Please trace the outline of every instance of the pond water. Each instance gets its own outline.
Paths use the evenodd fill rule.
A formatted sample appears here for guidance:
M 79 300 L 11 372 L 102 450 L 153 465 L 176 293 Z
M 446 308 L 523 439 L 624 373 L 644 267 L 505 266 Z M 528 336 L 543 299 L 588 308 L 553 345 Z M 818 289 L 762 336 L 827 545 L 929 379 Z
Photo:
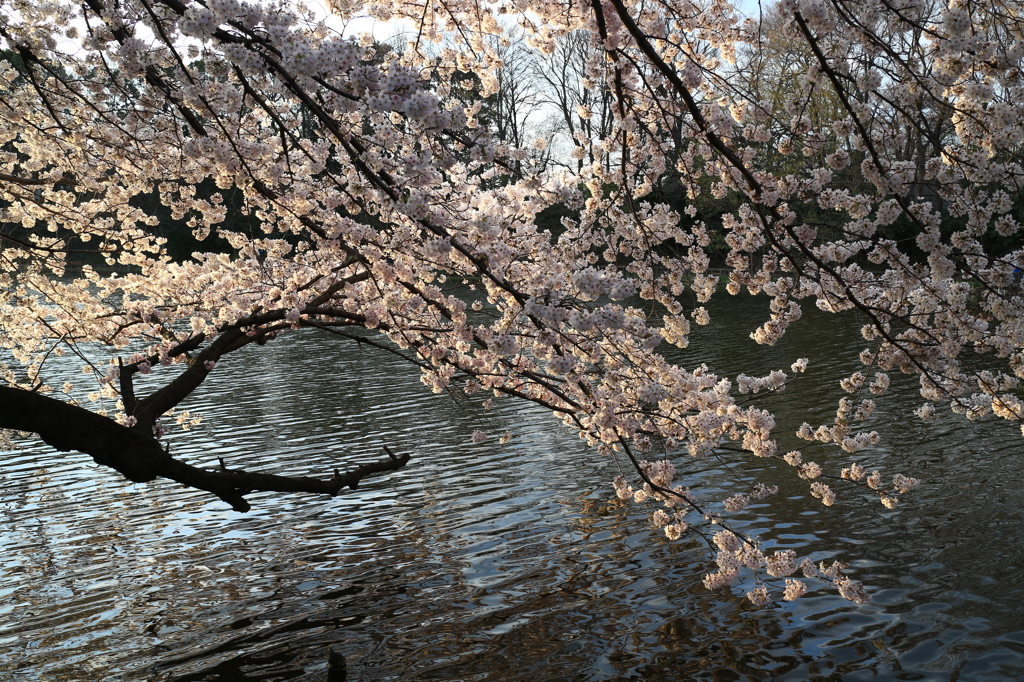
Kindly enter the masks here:
M 824 587 L 795 602 L 755 610 L 742 595 L 751 585 L 710 593 L 700 584 L 710 556 L 694 539 L 671 543 L 649 526 L 645 512 L 612 499 L 616 461 L 600 456 L 547 413 L 503 398 L 491 408 L 427 392 L 413 369 L 384 354 L 309 332 L 226 358 L 187 407 L 207 418 L 199 428 L 170 436 L 172 452 L 194 463 L 242 466 L 276 472 L 321 474 L 381 457 L 380 443 L 415 456 L 408 466 L 334 498 L 269 494 L 252 495 L 253 512 L 237 514 L 217 499 L 167 482 L 133 485 L 77 454 L 57 454 L 35 443 L 3 456 L 0 485 L 0 678 L 7 680 L 325 680 L 327 645 L 336 644 L 349 660 L 349 679 L 364 680 L 807 680 L 1003 680 L 1024 678 L 1024 478 L 1020 432 L 1007 422 L 968 423 L 948 414 L 929 427 L 907 416 L 920 401 L 909 378 L 898 377 L 869 424 L 883 435 L 882 444 L 857 456 L 869 466 L 920 477 L 923 487 L 892 512 L 855 490 L 842 489 L 838 505 L 826 509 L 787 473 L 713 459 L 684 463 L 685 479 L 699 494 L 717 496 L 758 474 L 782 486 L 778 499 L 746 509 L 735 522 L 772 548 L 787 547 L 818 560 L 842 558 L 871 594 L 872 602 L 858 607 Z M 838 378 L 852 369 L 859 346 L 855 321 L 811 312 L 776 348 L 757 347 L 747 336 L 763 317 L 765 301 L 722 296 L 715 304 L 715 326 L 697 329 L 680 362 L 707 362 L 714 371 L 759 373 L 810 355 L 813 365 L 788 391 L 759 401 L 778 413 L 780 446 L 789 450 L 799 422 L 826 423 L 834 413 Z M 827 466 L 843 454 L 822 449 L 813 459 Z M 481 445 L 469 442 L 475 428 L 494 436 Z

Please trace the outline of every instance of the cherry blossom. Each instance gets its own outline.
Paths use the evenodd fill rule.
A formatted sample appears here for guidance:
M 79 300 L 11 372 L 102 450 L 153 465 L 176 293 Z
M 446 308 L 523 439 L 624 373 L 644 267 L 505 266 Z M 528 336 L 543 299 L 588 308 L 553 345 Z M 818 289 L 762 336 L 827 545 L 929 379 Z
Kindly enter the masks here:
M 188 469 L 155 442 L 173 420 L 182 430 L 199 427 L 200 416 L 173 410 L 213 372 L 231 372 L 230 353 L 308 329 L 403 357 L 431 391 L 511 397 L 543 406 L 624 471 L 613 487 L 620 501 L 655 506 L 654 524 L 669 541 L 690 541 L 713 526 L 717 570 L 704 578 L 709 589 L 734 584 L 749 573 L 763 581 L 747 593 L 757 605 L 771 604 L 774 574 L 791 568 L 730 528 L 730 517 L 774 492 L 764 481 L 747 481 L 722 499 L 703 499 L 687 490 L 689 461 L 726 456 L 777 465 L 827 507 L 856 490 L 891 509 L 919 483 L 907 474 L 866 470 L 877 435 L 867 424 L 897 375 L 915 375 L 924 404 L 906 411 L 928 422 L 947 410 L 960 418 L 1024 422 L 1024 311 L 1019 271 L 1024 265 L 1017 206 L 1021 181 L 1023 23 L 996 2 L 891 5 L 840 0 L 785 0 L 768 8 L 781 18 L 777 32 L 726 0 L 674 3 L 428 0 L 399 4 L 144 0 L 0 4 L 0 222 L 0 342 L 4 405 L 30 399 L 53 420 L 2 410 L 0 429 L 34 430 L 64 448 L 57 415 L 94 419 L 150 453 L 133 461 L 74 433 L 75 445 L 136 481 L 163 475 L 215 493 L 240 510 L 249 489 L 337 493 L 366 474 L 403 467 L 408 456 L 320 480 L 255 475 L 241 486 L 237 472 Z M 720 376 L 713 367 L 670 363 L 666 347 L 688 348 L 692 324 L 714 326 L 714 297 L 742 293 L 765 297 L 769 310 L 751 337 L 757 344 L 776 345 L 809 307 L 859 318 L 862 366 L 837 385 L 835 418 L 779 434 L 769 398 L 816 365 L 806 357 L 761 376 Z M 563 159 L 544 136 L 511 143 L 489 128 L 483 103 L 500 89 L 501 47 L 516 26 L 528 53 L 548 56 L 572 33 L 587 45 L 579 86 L 606 95 L 606 108 L 592 101 L 565 107 L 579 126 Z M 399 50 L 338 33 L 336 25 L 356 16 L 410 22 L 416 37 Z M 751 56 L 794 47 L 806 58 L 798 73 L 761 85 L 748 68 Z M 830 580 L 844 597 L 862 603 L 867 592 L 834 566 L 808 571 L 804 577 Z M 162 233 L 168 224 L 198 245 L 189 256 L 175 256 Z M 687 199 L 683 209 L 655 200 L 654 188 L 671 179 Z M 59 356 L 74 357 L 83 374 L 55 376 Z M 557 229 L 541 228 L 540 217 L 553 208 L 563 212 Z M 807 586 L 789 579 L 783 598 L 796 598 Z M 723 283 L 711 266 L 713 255 L 727 267 Z

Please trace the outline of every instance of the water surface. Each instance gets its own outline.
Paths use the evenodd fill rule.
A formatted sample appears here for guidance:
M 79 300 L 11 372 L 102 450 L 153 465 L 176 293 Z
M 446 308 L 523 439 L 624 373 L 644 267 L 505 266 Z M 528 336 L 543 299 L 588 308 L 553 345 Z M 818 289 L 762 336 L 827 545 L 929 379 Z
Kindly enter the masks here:
M 1024 678 L 1024 545 L 1020 538 L 1024 492 L 1019 431 L 1005 421 L 970 424 L 950 414 L 927 426 L 908 416 L 920 400 L 909 378 L 897 377 L 869 425 L 884 434 L 881 445 L 856 455 L 872 468 L 918 476 L 927 482 L 893 512 L 859 492 L 838 488 L 841 503 L 825 509 L 791 476 L 715 459 L 685 463 L 686 481 L 702 494 L 719 497 L 757 475 L 782 486 L 779 499 L 745 509 L 736 522 L 772 548 L 790 547 L 817 560 L 842 558 L 873 599 L 857 607 L 824 587 L 795 602 L 755 610 L 741 595 L 752 583 L 712 594 L 700 585 L 710 557 L 695 540 L 670 543 L 650 528 L 642 510 L 614 501 L 610 481 L 620 470 L 545 412 L 504 398 L 487 411 L 476 402 L 428 393 L 413 370 L 391 356 L 308 332 L 226 358 L 186 408 L 206 416 L 200 428 L 170 436 L 172 452 L 195 464 L 241 466 L 269 472 L 324 475 L 381 457 L 380 443 L 415 456 L 408 466 L 334 498 L 270 494 L 251 495 L 254 511 L 240 515 L 215 498 L 166 482 L 132 485 L 80 454 L 54 453 L 41 444 L 3 455 L 0 483 L 0 677 L 7 680 L 326 680 L 326 646 L 337 643 L 349 658 L 350 680 L 716 680 L 765 679 L 1002 680 Z M 855 368 L 859 344 L 855 321 L 813 313 L 775 348 L 758 347 L 746 337 L 764 315 L 765 301 L 721 297 L 713 328 L 697 328 L 681 363 L 705 362 L 715 371 L 757 374 L 810 355 L 812 368 L 785 393 L 758 401 L 778 413 L 782 448 L 800 445 L 791 435 L 802 421 L 828 423 L 836 407 L 838 378 Z M 813 459 L 837 467 L 845 454 L 822 449 Z M 475 428 L 493 435 L 485 444 L 469 442 Z

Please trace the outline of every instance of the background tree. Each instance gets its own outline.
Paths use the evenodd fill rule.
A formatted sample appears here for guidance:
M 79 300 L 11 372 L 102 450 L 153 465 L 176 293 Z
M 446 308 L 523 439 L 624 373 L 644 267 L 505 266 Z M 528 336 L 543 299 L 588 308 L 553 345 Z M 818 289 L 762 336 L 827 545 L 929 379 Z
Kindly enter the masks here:
M 589 32 L 577 30 L 556 38 L 550 53 L 541 53 L 535 65 L 536 77 L 546 84 L 543 93 L 545 103 L 554 109 L 561 120 L 561 126 L 565 139 L 560 141 L 567 146 L 568 156 L 576 162 L 565 161 L 578 173 L 585 163 L 593 163 L 595 158 L 591 143 L 605 139 L 611 130 L 614 118 L 611 109 L 613 98 L 603 82 L 595 82 L 589 78 L 590 62 L 602 59 L 601 53 L 592 44 L 592 36 Z

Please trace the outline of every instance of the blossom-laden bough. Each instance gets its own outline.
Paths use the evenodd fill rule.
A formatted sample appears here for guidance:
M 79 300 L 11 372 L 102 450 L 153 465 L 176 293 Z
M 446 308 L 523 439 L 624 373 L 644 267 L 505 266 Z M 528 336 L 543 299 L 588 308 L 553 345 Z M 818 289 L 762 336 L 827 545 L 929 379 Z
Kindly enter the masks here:
M 727 0 L 552 0 L 367 3 L 332 0 L 325 6 L 231 0 L 94 0 L 0 3 L 0 288 L 0 342 L 5 348 L 0 428 L 35 432 L 58 450 L 79 449 L 135 481 L 162 476 L 214 493 L 243 510 L 245 491 L 337 492 L 368 474 L 400 468 L 409 458 L 398 456 L 323 480 L 197 469 L 175 459 L 159 440 L 166 417 L 214 371 L 230 371 L 230 352 L 308 328 L 396 353 L 418 367 L 429 388 L 510 396 L 548 407 L 591 445 L 632 465 L 638 484 L 616 481 L 619 498 L 665 505 L 651 517 L 670 539 L 698 533 L 717 549 L 718 570 L 704 579 L 709 588 L 733 584 L 745 567 L 755 574 L 750 600 L 765 605 L 772 580 L 785 580 L 784 599 L 796 598 L 808 588 L 794 573 L 831 580 L 850 600 L 867 598 L 838 564 L 816 567 L 784 551 L 766 555 L 754 540 L 731 529 L 727 516 L 774 492 L 763 482 L 723 500 L 700 500 L 673 482 L 678 464 L 645 453 L 754 457 L 791 468 L 825 506 L 837 501 L 821 464 L 777 450 L 774 415 L 753 404 L 760 391 L 780 391 L 808 362 L 762 377 L 722 378 L 706 367 L 683 368 L 657 352 L 664 343 L 686 348 L 691 324 L 715 324 L 707 304 L 720 282 L 709 270 L 715 247 L 728 269 L 727 290 L 769 296 L 771 316 L 752 336 L 758 343 L 775 344 L 809 302 L 828 312 L 857 311 L 864 319 L 864 370 L 846 378 L 834 423 L 802 426 L 795 437 L 852 455 L 877 441 L 862 427 L 895 370 L 921 377 L 922 419 L 932 419 L 941 400 L 973 420 L 991 414 L 1020 423 L 1024 413 L 1016 388 L 1024 370 L 1024 307 L 1019 292 L 1023 25 L 1015 2 L 784 0 L 759 19 L 745 18 Z M 567 163 L 504 144 L 489 129 L 486 104 L 497 88 L 509 35 L 524 36 L 523 53 L 553 54 L 571 36 L 583 88 L 602 92 L 603 124 L 570 131 Z M 917 481 L 899 473 L 888 482 L 853 458 L 832 478 L 893 506 Z M 409 21 L 416 31 L 397 50 L 331 28 L 356 17 Z M 53 356 L 75 356 L 95 389 L 86 401 L 70 380 L 55 389 Z M 219 239 L 219 246 L 173 258 L 163 233 L 173 241 Z M 668 182 L 685 192 L 683 205 L 650 200 Z M 136 396 L 137 374 L 168 378 L 152 394 Z M 559 226 L 541 228 L 538 217 L 555 206 L 563 212 Z M 594 114 L 580 103 L 581 122 Z

